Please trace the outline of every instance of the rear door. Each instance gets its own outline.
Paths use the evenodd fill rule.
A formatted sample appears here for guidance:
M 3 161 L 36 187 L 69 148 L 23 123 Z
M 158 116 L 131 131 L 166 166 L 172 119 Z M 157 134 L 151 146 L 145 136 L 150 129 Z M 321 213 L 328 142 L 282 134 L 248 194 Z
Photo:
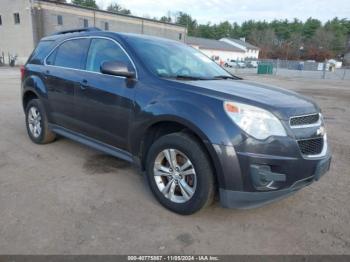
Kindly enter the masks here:
M 47 66 L 45 67 L 44 76 L 48 90 L 48 96 L 50 103 L 52 119 L 54 123 L 66 128 L 76 131 L 78 128 L 78 124 L 76 120 L 75 103 L 75 95 L 77 88 L 80 88 L 80 82 L 85 64 L 90 41 L 90 39 L 83 39 L 73 39 L 65 41 L 50 54 L 46 61 Z
M 133 100 L 135 89 L 137 82 L 121 77 L 103 74 L 99 71 L 103 62 L 110 61 L 117 61 L 126 63 L 130 70 L 136 71 L 129 57 L 119 44 L 113 40 L 104 38 L 93 38 L 91 42 L 90 48 L 87 56 L 86 71 L 83 75 L 79 75 L 82 84 L 77 92 L 76 99 L 77 113 L 80 124 L 80 133 L 110 145 L 123 149 L 127 149 L 129 121 L 133 108 Z

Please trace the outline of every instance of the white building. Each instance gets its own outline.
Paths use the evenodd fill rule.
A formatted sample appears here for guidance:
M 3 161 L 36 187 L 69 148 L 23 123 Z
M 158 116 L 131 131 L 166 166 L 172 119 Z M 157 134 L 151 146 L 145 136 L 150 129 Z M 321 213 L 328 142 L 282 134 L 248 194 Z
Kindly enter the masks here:
M 190 37 L 188 36 L 185 41 L 189 45 L 199 50 L 210 58 L 217 62 L 219 64 L 223 64 L 229 60 L 235 60 L 240 61 L 244 60 L 245 56 L 245 52 L 242 48 L 238 48 L 234 46 L 223 41 L 214 40 L 210 39 L 194 37 Z
M 227 43 L 233 46 L 242 50 L 244 50 L 244 59 L 258 59 L 260 49 L 257 47 L 245 41 L 245 38 L 238 39 L 228 38 L 223 38 L 219 40 L 226 43 Z
M 107 31 L 136 33 L 163 37 L 184 42 L 187 32 L 186 28 L 178 25 L 130 15 L 125 15 L 99 10 L 77 6 L 67 3 L 54 2 L 47 0 L 0 0 L 0 60 L 8 64 L 11 57 L 17 57 L 17 64 L 21 64 L 25 63 L 28 57 L 40 39 L 45 36 L 53 34 L 54 32 L 86 27 L 98 27 Z

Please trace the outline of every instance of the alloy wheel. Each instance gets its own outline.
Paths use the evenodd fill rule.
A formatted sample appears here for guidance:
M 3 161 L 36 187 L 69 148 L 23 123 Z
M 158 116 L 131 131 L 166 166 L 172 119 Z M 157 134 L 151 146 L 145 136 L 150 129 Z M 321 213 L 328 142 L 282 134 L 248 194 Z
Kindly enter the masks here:
M 154 178 L 158 188 L 164 197 L 175 203 L 184 203 L 191 199 L 196 191 L 197 183 L 197 178 L 195 169 L 192 163 L 188 157 L 182 152 L 178 150 L 174 149 L 165 149 L 158 154 L 155 161 L 154 168 Z
M 42 131 L 42 124 L 41 122 L 42 118 L 40 112 L 36 107 L 33 106 L 29 109 L 28 114 L 28 123 L 29 129 L 34 138 L 38 138 L 41 135 Z

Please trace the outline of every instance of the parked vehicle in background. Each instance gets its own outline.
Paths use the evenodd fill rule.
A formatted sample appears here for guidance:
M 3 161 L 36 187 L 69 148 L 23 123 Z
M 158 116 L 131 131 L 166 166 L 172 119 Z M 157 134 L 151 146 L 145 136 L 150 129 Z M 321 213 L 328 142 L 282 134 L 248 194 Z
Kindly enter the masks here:
M 233 60 L 229 60 L 225 62 L 224 65 L 225 67 L 238 68 L 246 68 L 246 66 L 245 62 L 241 61 Z
M 221 64 L 221 60 L 219 56 L 213 56 L 211 57 L 212 61 L 213 61 L 217 64 L 220 65 Z
M 340 61 L 338 61 L 334 59 L 331 59 L 327 61 L 327 65 L 328 63 L 327 67 L 335 67 L 333 68 L 338 69 L 342 67 L 342 62 Z
M 287 196 L 317 180 L 328 171 L 331 159 L 323 118 L 319 107 L 310 99 L 296 93 L 244 80 L 231 75 L 202 53 L 180 42 L 142 35 L 98 31 L 94 28 L 62 32 L 42 39 L 24 67 L 21 68 L 22 88 L 22 101 L 28 135 L 34 143 L 43 144 L 53 142 L 59 134 L 106 153 L 133 163 L 142 170 L 155 197 L 163 206 L 177 213 L 186 215 L 191 214 L 209 205 L 218 192 L 222 206 L 233 208 L 255 207 Z
M 258 66 L 258 61 L 253 60 L 251 61 L 247 61 L 246 64 L 247 68 L 257 68 Z
M 239 68 L 246 68 L 246 63 L 243 61 L 237 61 L 237 64 Z
M 231 67 L 229 68 L 237 67 L 237 64 L 235 60 L 229 60 L 224 63 L 224 67 Z

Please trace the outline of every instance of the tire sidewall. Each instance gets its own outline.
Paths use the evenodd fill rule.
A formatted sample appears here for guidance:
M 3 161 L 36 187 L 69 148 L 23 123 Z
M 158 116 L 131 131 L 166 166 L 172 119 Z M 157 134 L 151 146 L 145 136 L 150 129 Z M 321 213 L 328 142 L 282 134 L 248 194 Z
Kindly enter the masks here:
M 206 155 L 202 148 L 190 138 L 183 135 L 176 137 L 173 135 L 166 135 L 155 142 L 151 147 L 148 153 L 146 165 L 146 173 L 148 182 L 153 193 L 161 204 L 167 208 L 179 214 L 188 215 L 200 210 L 207 203 L 213 181 L 212 178 L 212 170 Z M 196 172 L 197 183 L 195 192 L 191 199 L 184 203 L 175 203 L 164 197 L 164 196 L 159 190 L 155 180 L 153 171 L 156 157 L 162 151 L 169 148 L 178 150 L 185 154 L 191 161 Z
M 27 131 L 30 138 L 34 143 L 40 144 L 43 142 L 46 135 L 46 115 L 40 100 L 36 99 L 32 99 L 28 104 L 26 108 L 26 115 L 25 113 L 26 121 L 25 119 Z M 31 133 L 29 126 L 29 118 L 28 120 L 29 111 L 32 107 L 36 107 L 40 113 L 41 117 L 41 118 L 40 122 L 42 131 L 41 132 L 40 136 L 36 137 Z

